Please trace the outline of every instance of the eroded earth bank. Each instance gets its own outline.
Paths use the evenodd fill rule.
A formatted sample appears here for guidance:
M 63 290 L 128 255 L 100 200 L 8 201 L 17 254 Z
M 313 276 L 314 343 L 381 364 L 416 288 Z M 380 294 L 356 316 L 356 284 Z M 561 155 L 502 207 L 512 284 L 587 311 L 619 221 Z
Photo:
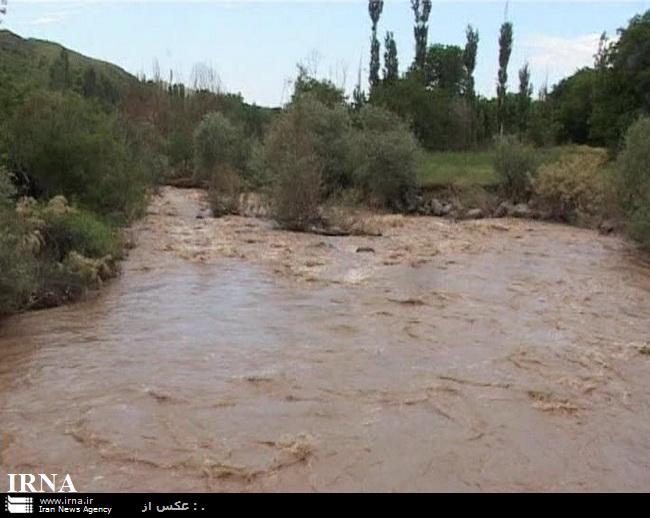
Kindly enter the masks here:
M 124 265 L 123 275 L 90 301 L 62 308 L 26 314 L 4 321 L 0 330 L 0 472 L 70 473 L 79 491 L 352 490 L 648 490 L 650 484 L 650 266 L 620 239 L 570 227 L 518 220 L 486 220 L 457 223 L 425 217 L 377 216 L 383 237 L 327 237 L 278 231 L 266 220 L 238 217 L 196 219 L 204 209 L 201 192 L 164 188 L 137 229 L 138 245 Z

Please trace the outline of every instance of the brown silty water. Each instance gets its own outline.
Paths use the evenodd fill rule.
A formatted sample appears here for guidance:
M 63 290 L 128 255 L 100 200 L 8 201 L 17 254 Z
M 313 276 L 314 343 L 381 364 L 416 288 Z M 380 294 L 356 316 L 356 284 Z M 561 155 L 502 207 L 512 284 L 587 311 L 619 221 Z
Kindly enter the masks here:
M 149 213 L 137 228 L 138 245 L 124 265 L 124 274 L 91 300 L 71 306 L 21 315 L 3 322 L 0 332 L 0 472 L 70 473 L 78 491 L 357 490 L 367 491 L 488 490 L 649 490 L 650 473 L 650 267 L 622 240 L 575 228 L 526 221 L 498 220 L 456 223 L 434 218 L 376 216 L 383 237 L 327 237 L 278 231 L 265 220 L 238 217 L 195 219 L 204 204 L 199 191 L 166 188 L 154 199 Z M 373 247 L 376 253 L 357 253 L 358 247 Z

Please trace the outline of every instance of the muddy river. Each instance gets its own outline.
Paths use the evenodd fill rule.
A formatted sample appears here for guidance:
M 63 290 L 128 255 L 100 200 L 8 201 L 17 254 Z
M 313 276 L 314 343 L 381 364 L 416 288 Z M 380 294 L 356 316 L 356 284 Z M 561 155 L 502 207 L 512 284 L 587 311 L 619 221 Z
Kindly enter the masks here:
M 123 266 L 123 275 L 87 301 L 62 308 L 24 314 L 0 324 L 0 473 L 69 473 L 79 491 L 299 491 L 650 490 L 650 268 L 623 240 L 576 228 L 517 220 L 487 220 L 457 223 L 435 218 L 375 216 L 383 237 L 327 237 L 278 231 L 266 220 L 240 217 L 196 219 L 205 208 L 199 191 L 165 188 L 136 229 L 138 245 Z

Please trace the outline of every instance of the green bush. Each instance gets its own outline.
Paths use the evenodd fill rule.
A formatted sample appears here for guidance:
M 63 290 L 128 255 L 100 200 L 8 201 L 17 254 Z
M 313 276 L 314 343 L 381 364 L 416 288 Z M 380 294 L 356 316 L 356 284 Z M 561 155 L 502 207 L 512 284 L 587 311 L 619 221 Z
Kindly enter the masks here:
M 243 176 L 246 185 L 249 189 L 259 191 L 266 190 L 270 184 L 269 172 L 267 168 L 267 148 L 265 142 L 257 141 L 252 142 L 250 153 Z
M 264 148 L 264 162 L 270 179 L 273 216 L 284 228 L 295 230 L 306 230 L 319 220 L 319 207 L 322 197 L 322 163 L 317 153 L 312 133 L 307 130 L 305 113 L 297 106 L 291 107 L 275 120 L 268 133 Z
M 321 80 L 311 76 L 303 65 L 298 65 L 298 76 L 294 84 L 294 92 L 292 98 L 292 102 L 297 102 L 301 97 L 310 96 L 328 107 L 343 106 L 345 103 L 345 94 L 343 90 L 337 87 L 330 80 Z
M 534 181 L 534 189 L 536 197 L 544 210 L 548 211 L 551 218 L 563 221 L 588 225 L 597 223 L 605 217 L 607 189 L 607 176 L 603 170 L 608 158 L 607 150 L 581 146 L 566 151 L 556 160 L 541 166 Z
M 41 212 L 41 216 L 44 222 L 42 232 L 47 248 L 57 261 L 62 261 L 70 252 L 74 251 L 88 258 L 100 258 L 110 255 L 114 256 L 119 255 L 120 250 L 113 231 L 110 227 L 88 211 L 74 209 L 64 212 L 60 212 L 46 209 Z
M 15 213 L 13 221 L 9 219 L 8 213 L 0 214 L 0 315 L 9 313 L 18 310 L 27 303 L 36 286 L 35 275 L 35 263 L 34 258 L 24 241 L 25 233 L 15 222 Z
M 399 207 L 406 197 L 417 185 L 417 175 L 419 164 L 419 149 L 416 139 L 398 117 L 383 109 L 367 105 L 358 113 L 357 128 L 351 140 L 350 162 L 354 173 L 354 183 L 372 204 L 388 207 Z
M 210 183 L 208 193 L 208 199 L 213 215 L 217 217 L 239 213 L 239 198 L 241 190 L 241 182 L 238 172 L 229 166 L 224 166 L 219 175 L 215 176 Z
M 127 136 L 117 120 L 103 112 L 96 103 L 70 93 L 35 92 L 28 96 L 13 118 L 10 125 L 10 135 L 13 165 L 30 176 L 46 198 L 61 194 L 89 209 L 121 219 L 130 218 L 142 211 L 150 178 L 127 145 Z
M 628 223 L 628 228 L 632 237 L 640 242 L 643 248 L 650 250 L 650 117 L 646 117 L 639 120 L 630 127 L 626 135 L 625 146 L 619 157 L 618 162 L 620 173 L 620 179 L 621 203 L 626 212 Z
M 389 82 L 382 82 L 372 89 L 370 100 L 373 105 L 386 108 L 408 122 L 410 127 L 424 148 L 431 151 L 465 150 L 474 146 L 478 129 L 476 106 L 472 106 L 465 98 L 454 95 L 451 91 L 440 88 L 427 88 L 417 74 L 409 73 L 403 77 Z
M 504 195 L 514 201 L 525 201 L 530 197 L 532 181 L 537 167 L 537 160 L 533 148 L 520 142 L 516 137 L 506 136 L 500 138 L 497 143 L 494 162 L 494 168 L 499 180 Z
M 351 174 L 348 159 L 351 124 L 349 113 L 343 104 L 337 103 L 327 105 L 317 99 L 313 93 L 303 93 L 291 104 L 291 109 L 300 112 L 301 122 L 303 131 L 307 134 L 320 163 L 324 194 L 330 195 L 351 185 Z
M 33 258 L 26 239 L 27 232 L 14 210 L 14 203 L 12 198 L 16 193 L 8 173 L 4 168 L 0 167 L 0 315 L 9 313 L 22 307 L 28 300 L 35 286 L 35 267 Z
M 13 184 L 12 179 L 8 171 L 2 166 L 0 166 L 0 210 L 5 209 L 11 209 L 14 205 L 14 198 L 16 194 L 16 190 Z
M 195 177 L 204 180 L 209 180 L 214 176 L 220 174 L 220 170 L 226 166 L 241 171 L 246 163 L 247 153 L 247 142 L 240 127 L 232 123 L 229 119 L 219 112 L 212 112 L 204 116 L 194 133 L 194 147 Z

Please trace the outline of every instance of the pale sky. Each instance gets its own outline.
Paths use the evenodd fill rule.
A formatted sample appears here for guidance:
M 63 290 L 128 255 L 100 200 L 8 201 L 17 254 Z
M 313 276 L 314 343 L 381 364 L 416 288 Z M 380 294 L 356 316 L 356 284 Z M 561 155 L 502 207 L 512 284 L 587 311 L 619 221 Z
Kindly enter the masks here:
M 363 80 L 366 85 L 370 32 L 366 0 L 331 1 L 243 0 L 154 1 L 146 0 L 92 0 L 66 1 L 8 0 L 8 12 L 2 25 L 22 36 L 53 40 L 81 53 L 117 64 L 132 73 L 152 75 L 154 59 L 158 61 L 163 78 L 173 69 L 175 78 L 189 79 L 193 65 L 198 62 L 210 64 L 217 72 L 226 91 L 241 92 L 247 101 L 269 106 L 277 106 L 287 101 L 298 62 L 304 62 L 349 92 L 354 88 L 361 59 Z M 514 25 L 514 48 L 509 70 L 511 90 L 517 88 L 517 70 L 528 61 L 536 91 L 547 79 L 550 86 L 579 67 L 592 64 L 600 33 L 605 30 L 612 35 L 634 15 L 650 8 L 650 1 L 588 2 L 510 0 L 507 17 Z M 434 1 L 429 32 L 429 42 L 464 45 L 466 24 L 470 23 L 479 30 L 480 38 L 476 76 L 477 89 L 484 95 L 493 96 L 497 71 L 498 29 L 504 18 L 505 2 L 478 1 Z M 379 27 L 381 42 L 387 29 L 395 33 L 400 58 L 400 70 L 406 69 L 414 57 L 413 18 L 408 0 L 387 0 Z

